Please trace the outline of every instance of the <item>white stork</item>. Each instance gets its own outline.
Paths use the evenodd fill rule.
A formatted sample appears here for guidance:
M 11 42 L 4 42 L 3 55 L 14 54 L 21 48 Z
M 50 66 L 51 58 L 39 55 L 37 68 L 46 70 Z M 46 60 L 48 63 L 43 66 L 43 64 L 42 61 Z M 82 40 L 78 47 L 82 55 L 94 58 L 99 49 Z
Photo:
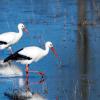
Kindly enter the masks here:
M 28 72 L 29 64 L 33 63 L 31 62 L 36 62 L 43 58 L 45 56 L 49 53 L 49 50 L 50 48 L 58 59 L 58 56 L 53 46 L 52 42 L 49 41 L 45 43 L 45 49 L 42 49 L 36 46 L 32 46 L 23 48 L 19 50 L 13 54 L 12 54 L 5 59 L 4 58 L 4 62 L 14 61 L 19 62 L 22 64 L 26 64 L 26 75 Z M 40 74 L 42 74 L 41 72 Z
M 6 48 L 8 48 L 12 54 L 12 50 L 10 46 L 18 42 L 21 38 L 23 34 L 23 31 L 28 32 L 24 24 L 23 23 L 19 23 L 18 26 L 19 33 L 18 31 L 18 33 L 16 32 L 7 32 L 0 34 L 0 50 L 2 50 Z

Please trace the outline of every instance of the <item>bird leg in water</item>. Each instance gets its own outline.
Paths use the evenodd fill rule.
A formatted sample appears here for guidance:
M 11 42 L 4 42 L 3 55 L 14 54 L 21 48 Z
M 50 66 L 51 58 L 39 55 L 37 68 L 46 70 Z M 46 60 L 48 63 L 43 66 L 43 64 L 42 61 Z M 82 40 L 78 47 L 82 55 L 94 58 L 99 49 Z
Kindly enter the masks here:
M 29 65 L 27 63 L 26 67 L 26 71 L 25 69 L 26 72 L 26 75 L 28 75 L 29 71 Z
M 11 55 L 12 53 L 13 55 L 13 52 L 11 47 L 8 47 L 8 49 Z
M 38 74 L 43 76 L 44 74 L 44 72 L 38 72 Z
M 39 75 L 44 76 L 45 74 L 46 73 L 42 72 L 31 70 L 33 71 L 28 71 L 34 73 L 35 73 Z

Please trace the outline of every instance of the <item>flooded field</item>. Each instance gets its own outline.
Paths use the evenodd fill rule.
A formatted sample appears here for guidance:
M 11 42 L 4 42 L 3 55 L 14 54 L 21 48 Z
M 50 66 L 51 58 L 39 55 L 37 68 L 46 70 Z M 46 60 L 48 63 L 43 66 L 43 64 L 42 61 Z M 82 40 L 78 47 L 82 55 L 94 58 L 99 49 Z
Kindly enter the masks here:
M 18 31 L 17 26 L 20 23 L 24 23 L 30 34 L 23 33 L 23 37 L 19 40 L 20 41 L 12 46 L 13 52 L 14 52 L 24 47 L 35 45 L 44 49 L 45 42 L 50 41 L 52 42 L 61 60 L 61 62 L 53 55 L 51 50 L 48 55 L 39 61 L 35 63 L 30 64 L 29 70 L 35 70 L 46 73 L 43 77 L 39 75 L 32 72 L 29 73 L 29 77 L 26 77 L 25 70 L 25 65 L 16 62 L 12 62 L 11 65 L 15 65 L 18 69 L 18 70 L 14 69 L 14 73 L 18 73 L 17 75 L 8 77 L 11 72 L 7 71 L 12 68 L 6 69 L 2 69 L 2 65 L 0 63 L 0 100 L 57 100 L 100 100 L 100 85 L 99 87 L 100 80 L 99 76 L 100 76 L 99 70 L 100 60 L 100 43 L 99 45 L 100 39 L 100 10 L 99 12 L 100 6 L 100 0 L 0 0 L 0 33 L 11 31 L 16 32 Z M 3 49 L 5 50 L 0 50 L 0 59 L 2 60 L 6 58 L 9 54 L 8 49 Z M 26 92 L 33 98 L 29 98 L 25 97 Z M 1 73 L 6 74 L 6 76 L 2 76 Z M 20 67 L 20 71 L 21 75 L 19 75 L 19 69 Z

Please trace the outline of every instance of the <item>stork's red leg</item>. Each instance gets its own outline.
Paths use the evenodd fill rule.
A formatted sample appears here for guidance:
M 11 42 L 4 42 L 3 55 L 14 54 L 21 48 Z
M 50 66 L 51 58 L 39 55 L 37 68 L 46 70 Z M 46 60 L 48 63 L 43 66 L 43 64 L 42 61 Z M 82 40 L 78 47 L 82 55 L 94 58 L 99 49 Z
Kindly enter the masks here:
M 29 70 L 29 65 L 27 63 L 26 68 L 25 72 L 26 70 L 26 76 L 28 76 Z
M 44 74 L 45 76 L 44 72 L 38 72 L 38 74 L 43 76 Z
M 33 70 L 28 72 L 32 72 L 42 76 L 46 75 L 45 74 L 44 72 L 36 71 Z

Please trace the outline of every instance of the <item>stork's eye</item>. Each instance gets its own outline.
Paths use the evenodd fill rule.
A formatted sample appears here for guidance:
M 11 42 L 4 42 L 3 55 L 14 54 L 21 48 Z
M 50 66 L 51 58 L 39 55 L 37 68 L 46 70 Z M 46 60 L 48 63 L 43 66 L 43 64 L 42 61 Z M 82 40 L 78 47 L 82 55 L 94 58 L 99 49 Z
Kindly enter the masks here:
M 50 44 L 51 47 L 54 45 Z
M 22 27 L 23 28 L 24 28 L 23 24 Z

